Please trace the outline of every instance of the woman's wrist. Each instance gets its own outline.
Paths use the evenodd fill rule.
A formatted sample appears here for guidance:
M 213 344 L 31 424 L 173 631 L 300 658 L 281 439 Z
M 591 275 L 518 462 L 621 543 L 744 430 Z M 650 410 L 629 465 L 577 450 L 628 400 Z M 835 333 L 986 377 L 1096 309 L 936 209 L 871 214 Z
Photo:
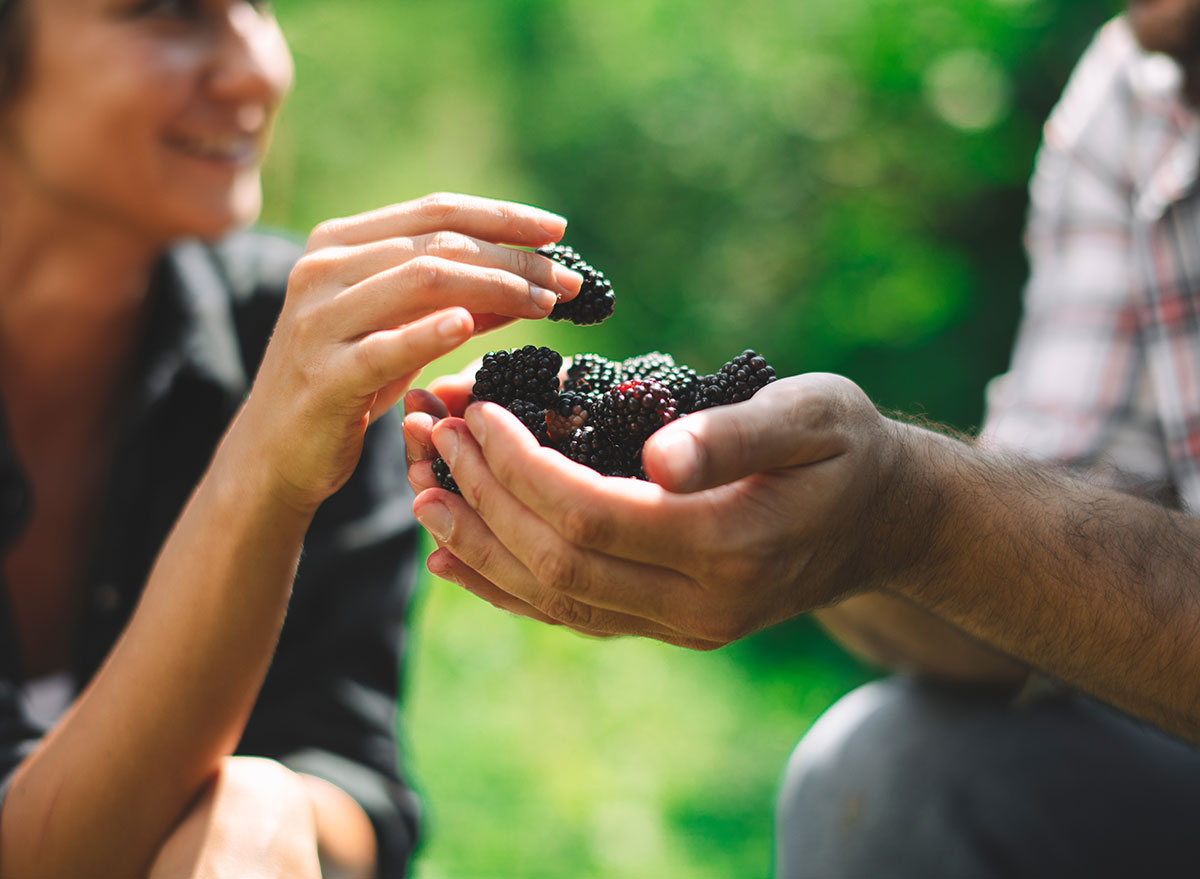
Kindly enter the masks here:
M 247 412 L 248 403 L 235 419 L 217 449 L 205 479 L 215 493 L 219 504 L 275 520 L 281 525 L 291 525 L 305 531 L 324 498 L 317 493 L 296 484 L 287 474 L 286 462 L 279 460 L 286 455 L 286 450 L 277 450 L 264 440 L 265 432 L 258 427 L 253 412 Z

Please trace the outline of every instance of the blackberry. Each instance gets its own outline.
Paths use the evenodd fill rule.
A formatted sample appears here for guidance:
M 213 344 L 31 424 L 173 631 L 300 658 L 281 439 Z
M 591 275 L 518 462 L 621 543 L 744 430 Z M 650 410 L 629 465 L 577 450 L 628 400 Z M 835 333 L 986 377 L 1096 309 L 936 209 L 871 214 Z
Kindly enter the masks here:
M 514 400 L 506 408 L 511 412 L 529 429 L 542 445 L 549 445 L 549 438 L 546 407 L 540 404 L 524 400 Z
M 476 373 L 472 394 L 478 399 L 497 403 L 507 408 L 514 400 L 524 400 L 548 408 L 556 402 L 559 386 L 559 370 L 562 364 L 562 356 L 550 348 L 527 345 L 522 348 L 488 353 Z
M 678 391 L 678 398 L 681 412 L 692 413 L 731 402 L 728 378 L 721 374 L 698 376 Z
M 568 439 L 572 432 L 586 426 L 590 419 L 592 410 L 596 404 L 599 396 L 578 392 L 561 392 L 556 405 L 546 413 L 545 421 L 548 429 L 550 444 L 560 446 Z
M 597 324 L 608 318 L 614 312 L 615 300 L 611 283 L 603 274 L 581 258 L 573 248 L 561 245 L 547 245 L 536 249 L 538 253 L 564 265 L 583 276 L 583 283 L 579 292 L 573 300 L 557 304 L 548 317 L 552 320 L 568 320 L 579 326 Z
M 635 356 L 628 358 L 621 363 L 621 368 L 625 378 L 630 379 L 657 378 L 666 370 L 676 367 L 676 363 L 671 355 L 655 351 L 649 353 Z
M 572 431 L 563 448 L 563 453 L 571 460 L 589 467 L 605 476 L 624 475 L 626 456 L 603 435 L 590 425 Z
M 764 359 L 751 349 L 746 349 L 743 353 L 729 361 L 721 368 L 720 374 L 728 380 L 728 403 L 742 402 L 749 399 L 759 390 L 776 379 L 775 369 L 768 365 Z
M 597 354 L 581 353 L 574 356 L 563 385 L 563 390 L 586 393 L 604 393 L 622 382 L 625 378 L 622 365 Z
M 597 404 L 593 417 L 596 427 L 616 445 L 638 455 L 645 440 L 656 430 L 679 417 L 678 403 L 665 385 L 654 379 L 632 379 L 624 382 L 605 394 Z
M 681 414 L 691 411 L 686 404 L 689 399 L 693 387 L 699 378 L 698 373 L 690 367 L 683 365 L 666 368 L 651 376 L 664 384 L 679 403 L 679 410 Z
M 452 492 L 461 496 L 462 493 L 450 472 L 448 464 L 440 455 L 433 459 L 432 464 L 433 472 L 440 486 L 444 489 Z

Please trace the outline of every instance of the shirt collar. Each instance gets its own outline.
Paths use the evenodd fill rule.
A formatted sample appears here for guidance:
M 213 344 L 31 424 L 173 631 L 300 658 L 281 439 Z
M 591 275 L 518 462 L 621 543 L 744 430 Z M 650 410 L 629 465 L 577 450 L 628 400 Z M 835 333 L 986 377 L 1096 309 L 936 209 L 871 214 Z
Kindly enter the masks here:
M 156 270 L 152 286 L 153 304 L 134 402 L 135 411 L 162 399 L 178 379 L 185 375 L 212 385 L 239 401 L 248 389 L 247 375 L 242 359 L 228 282 L 209 248 L 199 242 L 189 241 L 175 246 L 165 256 Z
M 1160 219 L 1170 206 L 1188 195 L 1195 189 L 1200 173 L 1200 112 L 1186 100 L 1183 90 L 1184 75 L 1180 66 L 1174 59 L 1162 54 L 1149 53 L 1139 49 L 1129 69 L 1129 83 L 1135 98 L 1163 119 L 1173 130 L 1173 142 L 1163 154 L 1136 196 L 1135 211 L 1143 220 L 1154 221 Z

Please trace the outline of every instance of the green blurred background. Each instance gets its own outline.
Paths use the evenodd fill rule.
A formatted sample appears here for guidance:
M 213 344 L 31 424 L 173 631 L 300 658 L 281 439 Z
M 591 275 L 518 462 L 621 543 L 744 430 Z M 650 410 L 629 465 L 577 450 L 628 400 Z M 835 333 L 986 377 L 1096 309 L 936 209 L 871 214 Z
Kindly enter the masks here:
M 1006 366 L 1025 268 L 1019 242 L 1027 181 L 1041 124 L 1090 35 L 1120 3 L 1059 0 L 742 0 L 444 0 L 437 2 L 278 0 L 275 7 L 296 55 L 297 77 L 267 172 L 267 223 L 303 233 L 318 221 L 443 189 L 535 202 L 570 218 L 567 241 L 611 277 L 619 298 L 615 318 L 595 329 L 527 322 L 483 339 L 430 372 L 453 370 L 487 350 L 533 342 L 616 357 L 658 349 L 707 372 L 749 345 L 785 374 L 811 370 L 839 371 L 858 381 L 879 404 L 971 430 L 980 418 L 984 382 Z M 799 734 L 836 698 L 874 673 L 841 654 L 808 620 L 796 620 L 709 655 L 633 641 L 596 642 L 504 615 L 447 584 L 426 580 L 418 597 L 407 672 L 404 738 L 407 762 L 427 805 L 426 838 L 414 868 L 418 879 L 482 877 L 767 877 L 771 867 L 771 807 L 780 769 Z

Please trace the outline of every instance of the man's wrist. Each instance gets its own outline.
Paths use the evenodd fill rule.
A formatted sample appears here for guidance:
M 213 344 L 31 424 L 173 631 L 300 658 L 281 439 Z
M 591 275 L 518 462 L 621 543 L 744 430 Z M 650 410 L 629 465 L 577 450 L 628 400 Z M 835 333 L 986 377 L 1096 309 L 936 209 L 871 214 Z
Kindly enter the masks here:
M 922 591 L 938 577 L 938 571 L 946 565 L 945 551 L 951 494 L 947 485 L 948 474 L 969 450 L 959 441 L 924 428 L 892 419 L 885 419 L 887 457 L 882 469 L 878 528 L 882 565 L 874 584 L 880 589 L 920 602 Z

